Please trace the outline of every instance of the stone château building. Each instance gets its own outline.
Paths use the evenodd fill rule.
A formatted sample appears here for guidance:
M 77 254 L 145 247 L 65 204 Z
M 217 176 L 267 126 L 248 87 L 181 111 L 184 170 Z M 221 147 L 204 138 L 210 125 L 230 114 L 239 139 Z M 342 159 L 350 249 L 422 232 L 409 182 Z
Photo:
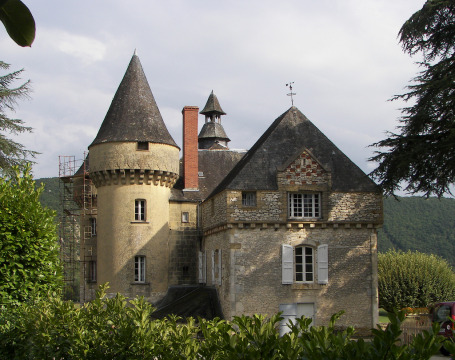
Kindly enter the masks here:
M 89 147 L 89 172 L 97 193 L 96 215 L 84 220 L 92 227 L 90 242 L 81 242 L 81 255 L 84 259 L 81 301 L 91 300 L 98 285 L 109 282 L 111 294 L 119 292 L 129 297 L 142 296 L 156 304 L 162 313 L 177 312 L 191 301 L 191 294 L 204 293 L 218 299 L 220 307 L 213 311 L 228 319 L 241 314 L 273 314 L 282 310 L 286 320 L 303 315 L 312 317 L 315 325 L 327 324 L 332 314 L 340 310 L 347 311 L 339 325 L 352 325 L 362 329 L 372 329 L 377 321 L 377 229 L 382 225 L 382 195 L 378 187 L 294 106 L 277 118 L 248 152 L 228 149 L 229 140 L 220 121 L 225 114 L 212 91 L 202 112 L 195 106 L 183 107 L 183 135 L 182 152 L 169 133 L 159 111 L 137 55 L 133 56 L 96 137 Z M 205 122 L 198 135 L 198 114 L 205 116 Z M 197 311 L 187 307 L 185 315 Z

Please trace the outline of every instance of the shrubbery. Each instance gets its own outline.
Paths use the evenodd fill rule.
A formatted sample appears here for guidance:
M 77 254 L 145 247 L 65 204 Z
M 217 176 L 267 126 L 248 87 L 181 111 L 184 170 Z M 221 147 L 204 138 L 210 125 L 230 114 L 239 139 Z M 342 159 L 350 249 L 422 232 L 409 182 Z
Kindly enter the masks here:
M 452 270 L 447 261 L 435 255 L 409 251 L 403 252 L 390 250 L 386 253 L 380 253 L 378 256 L 378 278 L 379 306 L 388 311 L 410 307 L 425 307 L 434 302 L 452 300 L 455 298 L 455 274 Z
M 37 292 L 44 295 L 61 287 L 61 268 L 59 260 L 59 250 L 57 234 L 54 219 L 55 213 L 51 210 L 42 207 L 39 197 L 44 187 L 35 188 L 35 184 L 30 173 L 30 169 L 28 165 L 22 174 L 16 167 L 9 178 L 0 178 L 0 304 L 18 303 L 27 300 L 32 294 Z
M 267 318 L 259 315 L 237 317 L 231 322 L 216 319 L 211 321 L 198 318 L 198 323 L 191 319 L 182 324 L 177 317 L 156 321 L 150 317 L 153 307 L 142 299 L 136 299 L 129 302 L 121 295 L 109 299 L 105 297 L 105 288 L 101 287 L 95 300 L 80 307 L 71 302 L 64 302 L 57 296 L 5 308 L 0 311 L 0 358 L 5 359 L 191 359 L 359 359 L 429 359 L 440 347 L 439 339 L 436 335 L 437 328 L 417 336 L 409 346 L 399 344 L 400 324 L 404 317 L 404 312 L 390 318 L 391 322 L 386 330 L 373 329 L 373 341 L 355 340 L 355 329 L 336 330 L 334 324 L 341 314 L 334 315 L 328 327 L 309 327 L 310 319 L 297 319 L 297 324 L 291 326 L 291 332 L 279 338 L 278 324 L 281 318 L 277 315 Z

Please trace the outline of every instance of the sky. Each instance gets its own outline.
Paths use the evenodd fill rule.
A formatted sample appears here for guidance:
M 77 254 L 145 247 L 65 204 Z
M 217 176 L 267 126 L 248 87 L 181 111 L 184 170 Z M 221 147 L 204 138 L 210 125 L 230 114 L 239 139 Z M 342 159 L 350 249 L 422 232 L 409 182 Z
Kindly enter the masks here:
M 135 50 L 139 58 L 167 128 L 178 145 L 182 144 L 182 108 L 189 105 L 203 108 L 211 91 L 215 92 L 226 115 L 221 119 L 232 149 L 249 149 L 275 119 L 292 106 L 287 83 L 293 82 L 294 103 L 330 140 L 365 172 L 370 173 L 377 165 L 368 161 L 375 149 L 368 146 L 386 137 L 386 131 L 396 131 L 404 103 L 388 101 L 394 94 L 401 94 L 419 69 L 415 63 L 421 59 L 417 56 L 412 58 L 403 52 L 398 41 L 398 32 L 405 21 L 423 6 L 425 0 L 190 0 L 78 0 L 23 0 L 34 16 L 37 28 L 35 41 L 31 48 L 20 48 L 8 37 L 4 28 L 0 27 L 0 42 L 1 60 L 11 65 L 10 70 L 24 69 L 21 81 L 31 80 L 33 89 L 29 100 L 20 101 L 11 117 L 21 119 L 34 131 L 14 138 L 28 149 L 40 152 L 32 169 L 35 178 L 59 176 L 59 156 L 75 156 L 75 160 L 82 160 L 89 144 L 95 137 Z M 198 122 L 201 129 L 204 120 L 201 114 Z

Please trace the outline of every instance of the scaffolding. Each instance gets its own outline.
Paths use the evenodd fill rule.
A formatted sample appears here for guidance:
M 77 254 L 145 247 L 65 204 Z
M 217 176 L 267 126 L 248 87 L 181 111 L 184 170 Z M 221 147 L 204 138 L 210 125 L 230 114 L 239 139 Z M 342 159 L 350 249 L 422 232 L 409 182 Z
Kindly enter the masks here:
M 89 177 L 88 162 L 88 157 L 84 152 L 84 158 L 76 161 L 75 156 L 59 156 L 60 199 L 61 213 L 59 233 L 60 243 L 60 258 L 63 265 L 64 295 L 66 299 L 78 301 L 85 299 L 85 294 L 80 294 L 80 290 L 85 291 L 86 274 L 87 262 L 91 260 L 86 255 L 86 246 L 96 246 L 96 239 L 93 234 L 96 234 L 95 224 L 91 221 L 96 213 L 95 201 L 96 197 L 92 192 L 93 186 Z

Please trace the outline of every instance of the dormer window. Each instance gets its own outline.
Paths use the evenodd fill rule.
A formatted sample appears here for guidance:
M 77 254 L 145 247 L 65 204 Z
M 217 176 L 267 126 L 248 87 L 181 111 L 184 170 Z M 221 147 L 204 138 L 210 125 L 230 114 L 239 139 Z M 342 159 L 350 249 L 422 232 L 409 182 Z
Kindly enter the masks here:
M 137 150 L 141 150 L 144 151 L 149 150 L 149 142 L 138 142 L 137 145 Z
M 314 218 L 321 218 L 321 197 L 319 193 L 288 193 L 288 214 L 289 218 L 293 219 Z

